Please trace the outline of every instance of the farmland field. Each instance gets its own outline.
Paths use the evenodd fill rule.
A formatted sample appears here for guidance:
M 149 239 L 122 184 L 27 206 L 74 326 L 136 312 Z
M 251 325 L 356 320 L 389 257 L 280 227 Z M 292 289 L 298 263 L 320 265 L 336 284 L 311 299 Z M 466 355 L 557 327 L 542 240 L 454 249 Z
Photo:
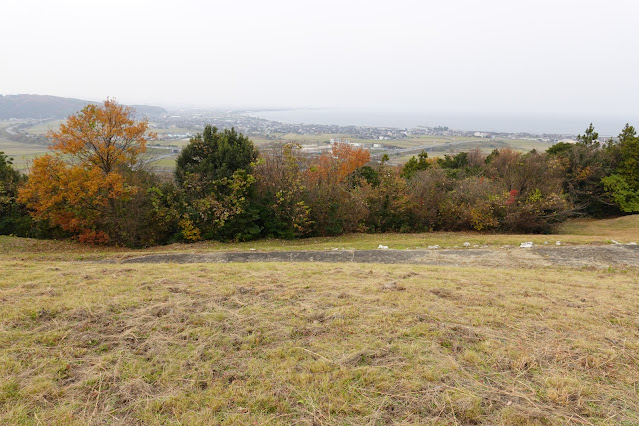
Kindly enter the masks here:
M 36 135 L 44 135 L 51 130 L 57 130 L 60 124 L 64 123 L 67 120 L 50 120 L 52 121 L 47 121 L 31 126 L 26 129 L 26 133 Z
M 305 145 L 312 145 L 323 144 L 332 139 L 347 139 L 354 143 L 359 143 L 370 146 L 375 143 L 379 143 L 405 149 L 416 149 L 433 147 L 429 153 L 429 157 L 441 157 L 445 155 L 478 148 L 486 154 L 497 148 L 510 147 L 518 151 L 526 152 L 535 149 L 543 151 L 550 147 L 548 143 L 535 140 L 509 140 L 460 137 L 428 136 L 412 136 L 406 139 L 381 141 L 370 139 L 360 139 L 341 134 L 300 135 L 296 134 L 273 134 L 268 137 L 257 135 L 251 135 L 250 139 L 258 146 L 275 143 L 289 143 L 293 142 Z M 38 155 L 48 152 L 48 147 L 44 145 L 11 141 L 0 134 L 0 150 L 13 157 L 16 168 L 20 170 L 26 170 L 30 162 Z M 50 129 L 56 129 L 63 120 L 56 120 L 38 123 L 21 130 L 24 134 L 41 137 L 45 135 Z M 161 138 L 168 134 L 197 133 L 186 128 L 152 128 Z M 153 145 L 182 147 L 189 143 L 188 137 L 181 139 L 159 140 L 151 142 Z M 162 158 L 155 165 L 156 170 L 169 171 L 174 167 L 174 158 Z M 392 156 L 392 164 L 402 164 L 413 156 L 413 152 Z M 0 130 L 15 124 L 15 122 L 0 122 Z
M 48 147 L 43 145 L 29 144 L 19 143 L 0 140 L 0 152 L 4 152 L 8 156 L 13 159 L 13 166 L 18 170 L 25 171 L 32 160 L 39 155 L 49 152 Z

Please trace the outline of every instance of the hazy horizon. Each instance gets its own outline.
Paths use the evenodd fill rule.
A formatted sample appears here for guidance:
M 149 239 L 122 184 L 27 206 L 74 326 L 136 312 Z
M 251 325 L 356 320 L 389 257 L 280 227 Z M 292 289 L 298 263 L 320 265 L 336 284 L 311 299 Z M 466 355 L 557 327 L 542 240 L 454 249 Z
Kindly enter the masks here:
M 579 117 L 588 122 L 608 116 L 625 122 L 639 116 L 639 78 L 639 60 L 634 54 L 639 44 L 639 27 L 634 24 L 639 5 L 631 1 L 552 1 L 547 0 L 512 2 L 503 0 L 434 2 L 408 1 L 294 2 L 289 0 L 221 2 L 187 0 L 177 3 L 164 0 L 127 2 L 118 0 L 102 4 L 69 0 L 54 2 L 38 0 L 10 3 L 0 6 L 5 21 L 0 29 L 6 60 L 0 70 L 0 94 L 30 93 L 98 100 L 112 97 L 123 103 L 159 105 L 169 109 L 189 107 L 239 109 L 270 108 L 325 108 L 483 116 L 533 116 Z
M 602 137 L 617 136 L 628 121 L 631 125 L 633 121 L 611 116 L 588 117 L 529 114 L 515 115 L 499 114 L 447 113 L 443 112 L 387 111 L 338 108 L 282 108 L 280 109 L 255 109 L 250 115 L 275 121 L 293 123 L 349 126 L 347 125 L 364 126 L 406 128 L 445 126 L 455 130 L 515 133 L 576 135 L 584 132 L 591 122 L 595 129 Z
M 153 105 L 149 103 L 143 105 L 162 107 L 171 113 L 183 111 L 195 111 L 244 114 L 283 123 L 375 127 L 412 128 L 445 126 L 455 130 L 470 131 L 482 131 L 504 133 L 516 133 L 576 135 L 583 132 L 591 122 L 601 137 L 617 136 L 626 123 L 635 123 L 639 121 L 617 116 L 597 116 L 526 114 L 456 112 L 436 111 L 415 111 L 383 110 L 360 108 L 314 107 L 303 108 L 293 107 L 194 107 L 177 105 L 172 108 L 164 104 Z M 85 98 L 84 101 L 99 103 L 103 100 Z M 15 94 L 19 95 L 42 95 L 40 94 Z

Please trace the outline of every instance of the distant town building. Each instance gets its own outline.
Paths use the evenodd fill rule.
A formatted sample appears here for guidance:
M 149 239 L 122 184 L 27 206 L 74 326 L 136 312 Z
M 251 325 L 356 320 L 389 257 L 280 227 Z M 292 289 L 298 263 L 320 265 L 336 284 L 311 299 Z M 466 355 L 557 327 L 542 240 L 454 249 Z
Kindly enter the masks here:
M 351 142 L 349 139 L 337 138 L 331 138 L 330 141 L 331 144 L 340 143 L 351 144 Z

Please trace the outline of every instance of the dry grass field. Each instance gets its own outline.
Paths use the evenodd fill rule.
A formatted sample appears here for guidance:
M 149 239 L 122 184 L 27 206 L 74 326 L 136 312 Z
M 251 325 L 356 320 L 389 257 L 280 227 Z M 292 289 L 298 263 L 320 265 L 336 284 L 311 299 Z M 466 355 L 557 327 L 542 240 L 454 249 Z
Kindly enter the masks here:
M 468 424 L 639 423 L 639 370 L 637 320 L 639 274 L 635 271 L 529 270 L 405 266 L 288 264 L 169 265 L 123 265 L 3 261 L 0 282 L 0 423 L 64 424 L 109 423 L 338 424 L 415 423 Z
M 296 263 L 202 264 L 121 264 L 116 261 L 130 251 L 1 237 L 0 250 L 0 424 L 416 424 L 639 424 L 639 271 L 633 268 L 497 267 Z M 611 230 L 626 226 L 630 216 L 610 225 Z M 230 245 L 202 246 L 195 250 L 229 249 Z M 433 234 L 430 238 L 444 244 L 450 236 Z M 350 238 L 353 244 L 370 244 L 359 236 Z M 262 249 L 279 249 L 272 241 L 263 243 Z M 578 226 L 587 235 L 587 226 Z

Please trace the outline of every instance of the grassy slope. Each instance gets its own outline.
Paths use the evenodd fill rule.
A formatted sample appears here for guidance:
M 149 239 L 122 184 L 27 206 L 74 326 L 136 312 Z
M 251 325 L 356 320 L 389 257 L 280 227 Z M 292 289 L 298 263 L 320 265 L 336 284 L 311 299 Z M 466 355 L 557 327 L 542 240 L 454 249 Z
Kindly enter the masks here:
M 564 224 L 560 230 L 561 233 L 568 234 L 586 236 L 606 236 L 611 239 L 619 241 L 626 241 L 630 240 L 639 243 L 639 214 L 638 214 L 605 220 L 589 219 L 572 220 Z
M 177 265 L 119 265 L 1 261 L 0 296 L 0 423 L 174 422 L 187 423 L 301 423 L 332 424 L 401 421 L 412 423 L 420 421 L 509 423 L 587 421 L 639 422 L 637 313 L 637 271 L 503 270 L 405 266 L 282 264 Z

